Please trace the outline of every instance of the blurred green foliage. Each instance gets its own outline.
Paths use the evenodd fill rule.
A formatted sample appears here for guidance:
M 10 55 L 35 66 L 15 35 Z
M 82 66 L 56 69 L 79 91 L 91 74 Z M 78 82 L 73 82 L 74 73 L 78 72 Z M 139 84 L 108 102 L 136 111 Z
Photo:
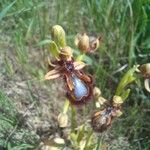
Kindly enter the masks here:
M 96 34 L 102 36 L 102 42 L 98 51 L 91 56 L 88 56 L 84 59 L 92 65 L 89 70 L 90 73 L 95 75 L 96 81 L 96 85 L 101 88 L 102 94 L 110 100 L 114 94 L 119 81 L 125 72 L 135 64 L 142 64 L 150 61 L 150 0 L 70 0 L 66 1 L 58 0 L 0 0 L 0 38 L 3 38 L 3 35 L 8 35 L 10 38 L 10 43 L 8 43 L 8 47 L 10 44 L 14 44 L 11 52 L 13 55 L 13 63 L 9 58 L 8 53 L 10 52 L 9 48 L 2 48 L 2 44 L 0 41 L 0 53 L 4 53 L 5 74 L 11 77 L 15 76 L 15 71 L 14 62 L 17 63 L 18 67 L 21 72 L 26 72 L 32 76 L 33 78 L 42 79 L 46 69 L 44 62 L 47 52 L 44 45 L 40 45 L 41 48 L 38 47 L 39 43 L 47 39 L 51 39 L 50 34 L 50 28 L 56 24 L 60 24 L 65 30 L 68 36 L 67 39 L 69 45 L 73 46 L 74 35 L 79 32 L 87 32 L 92 36 Z M 149 136 L 150 128 L 149 110 L 150 102 L 150 96 L 143 88 L 142 82 L 136 80 L 136 84 L 130 86 L 131 92 L 130 97 L 127 101 L 124 107 L 124 114 L 114 126 L 112 133 L 117 137 L 122 136 L 126 136 L 129 140 L 131 145 L 131 149 L 143 149 L 147 150 L 150 149 L 150 134 Z M 0 92 L 0 145 L 3 145 L 6 141 L 5 136 L 11 132 L 7 132 L 17 126 L 18 121 L 16 117 L 17 113 L 14 106 L 12 105 L 3 92 Z M 37 66 L 29 61 L 29 58 L 32 53 L 33 48 L 37 48 L 36 52 L 44 59 L 39 61 Z M 10 140 L 9 145 L 9 149 L 17 144 Z M 125 68 L 118 71 L 118 69 L 125 65 L 129 68 Z M 74 53 L 78 56 L 78 52 L 75 49 Z M 15 133 L 17 134 L 18 132 L 25 133 L 19 130 Z
M 2 149 L 6 148 L 11 149 L 11 145 L 13 145 L 13 149 L 15 150 L 15 146 L 17 150 L 20 148 L 20 149 L 23 147 L 25 149 L 29 148 L 27 147 L 32 147 L 37 141 L 38 143 L 38 139 L 37 135 L 36 135 L 32 133 L 26 129 L 22 129 L 23 122 L 24 118 L 23 115 L 19 114 L 16 109 L 15 106 L 11 100 L 5 95 L 3 91 L 0 91 L 0 149 Z M 18 146 L 19 148 L 17 148 Z

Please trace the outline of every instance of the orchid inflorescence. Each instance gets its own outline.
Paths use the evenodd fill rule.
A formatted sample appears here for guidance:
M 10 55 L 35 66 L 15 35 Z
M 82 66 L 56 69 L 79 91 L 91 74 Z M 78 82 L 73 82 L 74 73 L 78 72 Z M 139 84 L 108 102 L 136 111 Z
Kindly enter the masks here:
M 59 78 L 59 77 L 63 77 L 66 87 L 66 93 L 67 97 L 72 104 L 78 105 L 86 103 L 88 100 L 92 98 L 93 88 L 93 80 L 91 75 L 87 75 L 83 70 L 83 68 L 87 65 L 82 61 L 75 61 L 74 57 L 73 56 L 73 52 L 72 48 L 66 45 L 65 37 L 65 33 L 63 29 L 59 26 L 57 25 L 53 27 L 52 32 L 52 37 L 55 41 L 52 42 L 56 42 L 55 47 L 56 48 L 55 52 L 56 56 L 57 56 L 55 61 L 49 63 L 49 64 L 52 69 L 45 75 L 45 79 L 47 80 Z M 94 40 L 90 45 L 89 41 L 90 42 L 85 34 L 84 33 L 82 37 L 82 34 L 79 40 L 78 38 L 77 46 L 78 44 L 80 48 L 80 50 L 87 51 L 95 50 L 99 43 L 98 42 L 98 38 Z M 54 46 L 52 46 L 52 49 L 54 49 Z M 86 40 L 85 41 L 85 36 L 86 36 Z
M 64 30 L 59 26 L 57 25 L 53 27 L 52 32 L 52 38 L 55 40 L 51 42 L 52 47 L 50 45 L 51 51 L 54 55 L 56 59 L 54 62 L 49 61 L 49 65 L 51 69 L 45 76 L 46 81 L 47 80 L 56 79 L 56 78 L 63 77 L 66 87 L 66 93 L 67 97 L 71 103 L 71 104 L 76 105 L 84 104 L 90 99 L 94 98 L 98 98 L 101 93 L 99 89 L 100 88 L 95 87 L 93 91 L 93 79 L 91 75 L 87 75 L 83 70 L 83 68 L 87 65 L 82 61 L 76 61 L 73 56 L 73 52 L 72 48 L 66 45 L 65 34 Z M 92 126 L 95 131 L 101 132 L 108 128 L 107 127 L 111 125 L 112 119 L 117 116 L 118 112 L 119 112 L 121 107 L 117 105 L 113 105 L 117 103 L 114 103 L 103 101 L 101 104 L 105 103 L 105 107 L 95 112 L 94 113 L 91 120 Z M 93 52 L 99 47 L 100 37 L 96 38 L 91 37 L 93 38 L 92 39 L 84 33 L 85 34 L 78 34 L 75 39 L 75 45 L 79 48 L 81 52 L 85 53 L 89 53 Z M 66 121 L 64 121 L 64 117 L 66 120 L 66 115 L 65 113 L 61 113 L 58 118 L 59 126 L 63 127 L 67 126 Z M 101 99 L 102 101 L 102 96 Z
M 91 120 L 91 124 L 94 130 L 94 131 L 101 132 L 105 131 L 106 130 L 110 127 L 112 123 L 115 118 L 120 116 L 121 114 L 122 116 L 122 107 L 123 101 L 121 97 L 116 95 L 114 96 L 112 100 L 108 100 L 101 96 L 101 92 L 100 92 L 99 88 L 95 87 L 94 89 L 95 93 L 94 91 L 94 98 L 95 96 L 97 111 L 96 109 L 92 115 Z
M 128 96 L 131 90 L 126 88 L 129 83 L 135 81 L 134 73 L 139 67 L 135 66 L 128 71 L 124 76 L 118 85 L 115 96 L 113 96 L 112 100 L 107 100 L 101 96 L 101 92 L 99 88 L 93 86 L 93 77 L 90 75 L 84 72 L 83 68 L 87 66 L 87 64 L 81 60 L 76 60 L 73 54 L 73 49 L 66 44 L 65 32 L 61 26 L 55 25 L 52 29 L 52 36 L 53 41 L 50 42 L 50 51 L 53 56 L 55 60 L 51 62 L 48 58 L 49 68 L 49 72 L 45 76 L 45 80 L 49 80 L 58 78 L 63 77 L 66 88 L 66 95 L 71 104 L 75 105 L 79 105 L 84 104 L 91 99 L 95 99 L 96 109 L 92 115 L 91 120 L 91 124 L 94 131 L 101 132 L 105 131 L 109 127 L 110 127 L 115 117 L 119 117 L 122 113 L 122 105 L 124 101 Z M 99 46 L 101 39 L 100 37 L 94 38 L 95 37 L 90 37 L 85 33 L 81 34 L 78 34 L 75 39 L 75 44 L 82 54 L 89 53 L 93 53 Z M 139 70 L 145 79 L 145 82 L 150 79 L 150 63 L 145 65 L 141 66 Z M 67 116 L 65 111 L 58 116 L 58 120 L 61 127 L 66 127 L 68 121 Z
M 47 80 L 54 79 L 59 77 L 63 77 L 66 84 L 67 93 L 66 93 L 68 98 L 72 104 L 80 104 L 84 103 L 88 100 L 89 100 L 92 95 L 93 83 L 92 78 L 91 76 L 84 73 L 82 69 L 82 68 L 86 66 L 84 62 L 74 61 L 75 60 L 71 57 L 67 57 L 67 59 L 61 59 L 54 62 L 53 63 L 52 67 L 54 67 L 54 69 L 50 71 L 45 75 L 45 79 Z M 64 47 L 63 50 L 68 49 L 68 47 Z M 64 58 L 64 54 L 60 53 L 60 56 L 61 54 Z

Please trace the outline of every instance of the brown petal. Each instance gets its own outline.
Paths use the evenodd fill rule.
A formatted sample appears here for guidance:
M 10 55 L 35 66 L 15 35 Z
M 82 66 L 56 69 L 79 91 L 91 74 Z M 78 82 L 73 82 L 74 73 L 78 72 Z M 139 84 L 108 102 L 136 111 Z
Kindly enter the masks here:
M 81 73 L 79 70 L 78 73 L 79 78 L 80 78 L 87 82 L 92 82 L 92 79 L 90 75 L 85 75 L 87 74 Z
M 61 76 L 58 70 L 54 69 L 53 70 L 48 72 L 45 76 L 45 80 L 55 79 Z
M 72 91 L 74 87 L 71 79 L 66 75 L 66 79 L 67 85 L 70 91 Z

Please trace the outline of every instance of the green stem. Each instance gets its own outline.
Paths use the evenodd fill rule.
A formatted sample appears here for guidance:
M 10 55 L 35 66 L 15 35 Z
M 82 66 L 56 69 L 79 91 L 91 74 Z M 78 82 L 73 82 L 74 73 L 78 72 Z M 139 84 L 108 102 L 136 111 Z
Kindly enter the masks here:
M 70 103 L 68 99 L 66 99 L 65 102 L 63 109 L 63 113 L 66 114 L 68 111 Z
M 76 59 L 76 61 L 83 61 L 85 56 L 87 55 L 84 53 L 80 54 Z
M 97 145 L 96 150 L 100 150 L 101 142 L 101 140 L 100 135 L 97 140 Z
M 104 132 L 103 134 L 99 135 L 97 141 L 97 145 L 96 150 L 101 150 L 106 148 L 103 148 L 103 142 L 102 144 L 105 134 Z
M 75 107 L 71 106 L 71 128 L 72 132 L 75 132 L 75 130 L 77 127 L 76 115 L 76 111 Z

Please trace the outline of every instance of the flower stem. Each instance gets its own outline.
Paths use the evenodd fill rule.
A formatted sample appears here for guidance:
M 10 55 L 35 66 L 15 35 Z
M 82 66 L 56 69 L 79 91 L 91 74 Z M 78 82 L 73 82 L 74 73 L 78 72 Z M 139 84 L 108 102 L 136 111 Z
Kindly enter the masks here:
M 64 105 L 63 110 L 63 112 L 65 115 L 68 111 L 70 103 L 68 99 L 66 99 Z
M 77 127 L 76 115 L 76 111 L 75 107 L 71 106 L 71 128 L 72 132 L 75 132 L 75 130 Z

